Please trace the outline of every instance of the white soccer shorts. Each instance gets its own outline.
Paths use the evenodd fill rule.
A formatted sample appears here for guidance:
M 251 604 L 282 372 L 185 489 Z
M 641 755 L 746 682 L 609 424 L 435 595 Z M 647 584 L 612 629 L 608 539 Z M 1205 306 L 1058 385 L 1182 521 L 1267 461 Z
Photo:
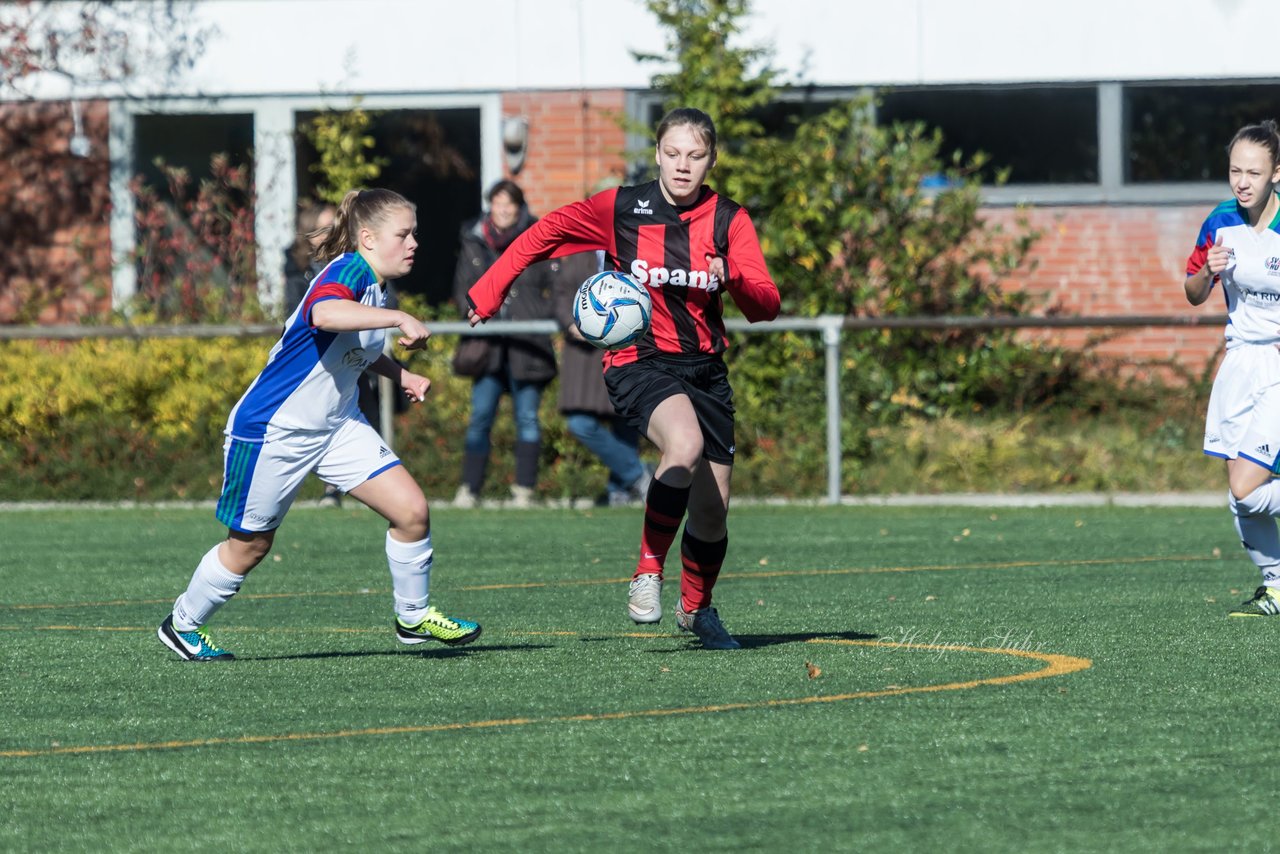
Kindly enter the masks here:
M 1207 410 L 1204 443 L 1204 454 L 1226 459 L 1245 458 L 1275 472 L 1280 445 L 1280 350 L 1274 345 L 1240 345 L 1227 350 L 1215 378 Z
M 230 529 L 247 533 L 273 530 L 279 526 L 308 474 L 314 471 L 320 479 L 344 491 L 349 491 L 402 462 L 365 419 L 355 417 L 330 433 L 291 433 L 259 443 L 228 438 L 224 446 L 224 482 L 216 513 L 217 518 Z

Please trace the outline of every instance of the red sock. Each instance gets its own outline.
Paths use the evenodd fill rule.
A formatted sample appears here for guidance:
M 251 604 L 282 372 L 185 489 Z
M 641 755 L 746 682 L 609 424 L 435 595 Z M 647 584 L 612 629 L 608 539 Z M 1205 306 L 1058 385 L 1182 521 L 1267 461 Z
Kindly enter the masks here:
M 669 486 L 655 478 L 651 482 L 647 496 L 640 555 L 635 574 L 654 573 L 661 576 L 666 558 L 687 509 L 690 489 L 686 487 L 680 488 Z
M 686 525 L 681 544 L 682 571 L 681 582 L 681 607 L 687 614 L 711 605 L 712 591 L 718 577 L 727 549 L 727 536 L 716 542 L 709 543 L 691 536 Z

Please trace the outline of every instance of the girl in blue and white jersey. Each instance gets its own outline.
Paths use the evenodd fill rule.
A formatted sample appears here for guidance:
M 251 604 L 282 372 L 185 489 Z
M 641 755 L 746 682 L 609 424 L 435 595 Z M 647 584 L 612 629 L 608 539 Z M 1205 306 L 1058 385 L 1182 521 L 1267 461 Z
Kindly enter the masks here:
M 399 330 L 398 344 L 410 350 L 424 348 L 430 331 L 406 312 L 386 308 L 385 282 L 410 272 L 417 246 L 415 206 L 396 192 L 376 189 L 349 192 L 342 202 L 316 255 L 332 259 L 314 280 L 288 320 L 263 369 L 233 408 L 226 428 L 224 484 L 215 515 L 228 529 L 228 537 L 203 556 L 190 582 L 158 629 L 159 640 L 185 660 L 208 661 L 235 657 L 212 642 L 202 626 L 238 591 L 246 575 L 270 552 L 276 532 L 309 472 L 377 511 L 390 523 L 385 543 L 395 602 L 394 630 L 401 643 L 414 644 L 433 639 L 456 645 L 473 641 L 482 631 L 475 622 L 449 618 L 427 603 L 433 554 L 427 502 L 419 486 L 359 411 L 357 381 L 366 369 L 390 378 L 411 401 L 423 401 L 431 381 L 404 368 L 382 352 L 387 328 Z
M 1230 616 L 1248 617 L 1280 615 L 1280 535 L 1275 518 L 1280 515 L 1280 481 L 1274 480 L 1280 452 L 1280 202 L 1275 191 L 1280 178 L 1280 131 L 1272 120 L 1241 128 L 1228 145 L 1229 181 L 1234 197 L 1218 205 L 1205 220 L 1187 264 L 1184 286 L 1187 299 L 1195 306 L 1205 302 L 1219 283 L 1227 310 L 1226 353 L 1214 381 L 1206 418 L 1204 453 L 1226 460 L 1229 488 L 1228 502 L 1243 546 L 1261 572 L 1262 580 L 1253 597 L 1230 612 Z

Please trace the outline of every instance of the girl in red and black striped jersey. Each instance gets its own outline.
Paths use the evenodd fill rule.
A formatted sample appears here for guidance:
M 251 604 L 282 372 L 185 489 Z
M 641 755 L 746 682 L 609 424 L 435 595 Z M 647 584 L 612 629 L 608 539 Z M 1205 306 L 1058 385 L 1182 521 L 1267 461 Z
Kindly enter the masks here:
M 626 272 L 649 290 L 653 305 L 651 329 L 634 346 L 604 354 L 605 379 L 613 406 L 651 440 L 662 454 L 647 495 L 639 561 L 629 590 L 628 613 L 636 623 L 658 623 L 662 617 L 661 590 L 665 560 L 681 524 L 681 595 L 676 611 L 677 626 L 696 635 L 706 648 L 731 649 L 740 647 L 722 625 L 710 597 L 727 549 L 727 517 L 734 450 L 734 406 L 722 353 L 727 349 L 721 291 L 727 291 L 750 322 L 776 318 L 781 302 L 747 211 L 703 183 L 716 160 L 716 131 L 711 118 L 701 111 L 684 107 L 670 112 L 658 125 L 656 153 L 659 179 L 643 185 L 611 189 L 553 211 L 521 235 L 468 292 L 472 326 L 495 315 L 512 281 L 526 267 L 541 260 L 587 250 L 604 250 L 609 267 Z

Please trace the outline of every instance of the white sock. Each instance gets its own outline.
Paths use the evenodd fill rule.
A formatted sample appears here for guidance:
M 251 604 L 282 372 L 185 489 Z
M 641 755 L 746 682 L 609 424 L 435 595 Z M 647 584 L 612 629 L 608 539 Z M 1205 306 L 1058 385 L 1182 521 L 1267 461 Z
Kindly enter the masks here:
M 1233 507 L 1238 506 L 1244 510 L 1246 515 L 1262 515 L 1274 517 L 1280 516 L 1280 479 L 1273 479 L 1260 486 L 1248 495 L 1241 499 L 1233 499 Z
M 429 595 L 430 573 L 433 560 L 433 550 L 430 534 L 421 541 L 404 543 L 394 539 L 388 531 L 386 542 L 386 552 L 392 580 L 396 614 L 407 626 L 420 622 L 426 609 Z
M 173 624 L 176 631 L 186 632 L 193 631 L 206 623 L 209 618 L 239 590 L 245 576 L 233 573 L 222 564 L 218 557 L 219 546 L 214 546 L 202 559 L 196 569 L 186 590 L 175 602 L 173 610 Z
M 1280 532 L 1275 519 L 1270 515 L 1249 512 L 1249 506 L 1230 495 L 1230 503 L 1237 532 L 1248 555 L 1261 571 L 1264 586 L 1280 588 Z M 1264 487 L 1246 497 L 1251 498 Z

